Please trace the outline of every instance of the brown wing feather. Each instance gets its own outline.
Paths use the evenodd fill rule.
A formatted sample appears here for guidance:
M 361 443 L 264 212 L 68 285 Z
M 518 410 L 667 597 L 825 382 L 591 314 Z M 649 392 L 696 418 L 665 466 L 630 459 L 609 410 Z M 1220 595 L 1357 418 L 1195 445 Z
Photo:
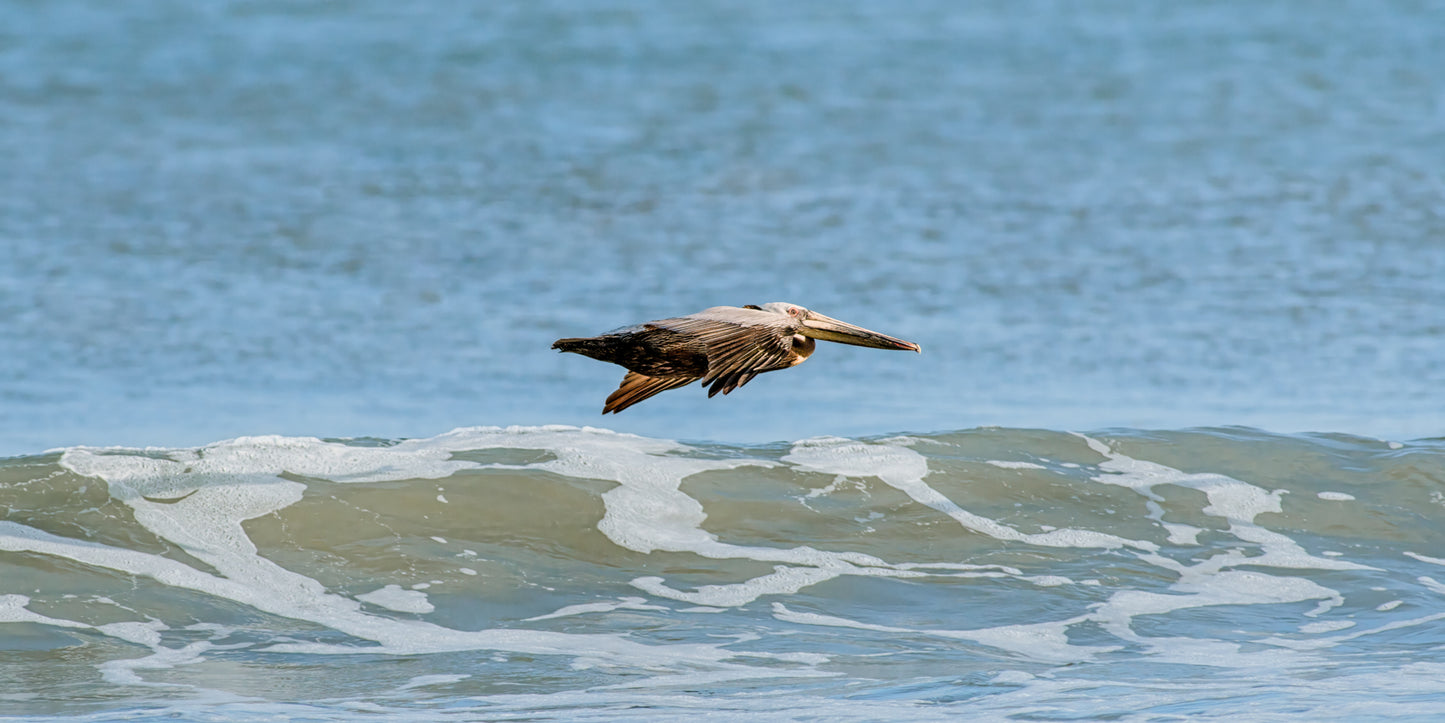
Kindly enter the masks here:
M 616 413 L 660 393 L 701 379 L 710 397 L 738 389 L 760 373 L 791 367 L 807 355 L 793 350 L 794 326 L 787 320 L 753 312 L 757 310 L 717 307 L 689 316 L 659 320 L 619 330 L 595 338 L 559 340 L 554 348 L 573 351 L 630 368 L 619 387 L 607 399 L 602 413 Z
M 702 379 L 703 385 L 710 385 L 709 397 L 721 392 L 725 394 L 745 384 L 759 373 L 793 366 L 795 355 L 792 348 L 793 329 L 785 324 L 747 324 L 721 320 L 683 317 L 655 323 L 680 332 L 693 334 L 707 344 L 708 367 L 706 375 Z
M 774 366 L 769 366 L 770 356 L 760 350 L 755 350 L 751 353 L 738 354 L 735 358 L 729 358 L 731 371 L 725 371 L 712 380 L 708 394 L 710 398 L 720 392 L 725 395 L 742 386 L 762 372 L 785 368 L 791 365 L 791 360 Z
M 608 396 L 602 414 L 617 413 L 628 407 L 664 391 L 686 385 L 699 379 L 695 376 L 661 377 L 652 377 L 628 371 L 618 389 Z

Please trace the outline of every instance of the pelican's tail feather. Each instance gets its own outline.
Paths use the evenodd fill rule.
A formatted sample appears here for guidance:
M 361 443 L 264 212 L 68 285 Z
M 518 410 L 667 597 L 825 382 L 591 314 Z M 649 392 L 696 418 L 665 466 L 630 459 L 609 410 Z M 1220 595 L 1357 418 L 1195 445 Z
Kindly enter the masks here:
M 645 400 L 659 393 L 689 384 L 699 378 L 687 376 L 652 377 L 628 371 L 618 389 L 607 398 L 602 414 L 617 413 L 630 406 Z

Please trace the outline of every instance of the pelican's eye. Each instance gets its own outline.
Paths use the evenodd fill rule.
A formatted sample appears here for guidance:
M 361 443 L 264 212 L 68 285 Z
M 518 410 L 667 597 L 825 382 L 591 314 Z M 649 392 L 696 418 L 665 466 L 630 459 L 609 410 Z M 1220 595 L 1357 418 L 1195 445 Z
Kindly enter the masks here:
M 796 317 L 801 315 L 801 309 L 795 307 L 791 307 L 787 310 L 790 315 Z

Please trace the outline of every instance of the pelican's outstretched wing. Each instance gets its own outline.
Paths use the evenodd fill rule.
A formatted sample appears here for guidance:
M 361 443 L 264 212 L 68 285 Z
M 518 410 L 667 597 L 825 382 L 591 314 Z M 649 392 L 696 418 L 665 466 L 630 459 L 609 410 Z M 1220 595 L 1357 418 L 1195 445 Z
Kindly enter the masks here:
M 695 376 L 652 377 L 628 371 L 618 389 L 608 396 L 605 403 L 603 414 L 616 413 L 661 392 L 687 385 L 700 378 Z
M 787 368 L 797 363 L 799 359 L 793 348 L 794 329 L 790 319 L 761 311 L 732 307 L 715 307 L 692 315 L 653 322 L 657 326 L 692 335 L 707 345 L 708 369 L 701 383 L 710 385 L 708 397 L 721 393 L 726 394 L 740 387 L 760 373 Z

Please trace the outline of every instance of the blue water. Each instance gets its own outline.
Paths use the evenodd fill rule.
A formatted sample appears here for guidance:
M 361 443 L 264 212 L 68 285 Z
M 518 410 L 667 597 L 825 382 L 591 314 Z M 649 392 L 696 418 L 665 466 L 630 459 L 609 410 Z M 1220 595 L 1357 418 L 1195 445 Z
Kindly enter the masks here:
M 739 441 L 997 424 L 1059 428 L 1223 424 L 1410 437 L 1440 434 L 1445 397 L 1445 244 L 1441 168 L 1445 168 L 1445 47 L 1434 41 L 1441 16 L 1431 4 L 1204 3 L 1076 5 L 1048 3 L 740 3 L 345 4 L 10 3 L 0 5 L 0 234 L 6 259 L 0 266 L 0 450 L 12 454 L 71 444 L 195 444 L 248 433 L 421 436 L 472 423 L 592 423 L 621 370 L 549 352 L 549 341 L 714 306 L 786 300 L 922 343 L 921 358 L 825 347 L 803 369 L 763 377 L 730 398 L 705 402 L 695 389 L 669 393 L 607 423 L 640 434 Z
M 130 521 L 125 491 L 64 467 L 79 445 L 169 448 L 152 454 L 186 459 L 233 437 L 364 439 L 383 446 L 473 426 L 589 425 L 740 457 L 826 435 L 868 439 L 1003 426 L 976 457 L 995 461 L 1069 431 L 1225 428 L 1205 434 L 1267 441 L 1238 447 L 1205 444 L 1172 461 L 1168 443 L 1139 459 L 1240 480 L 1314 500 L 1320 476 L 1382 487 L 1382 506 L 1435 505 L 1442 474 L 1436 458 L 1383 472 L 1352 457 L 1445 435 L 1445 77 L 1445 7 L 1419 2 L 843 2 L 210 3 L 0 0 L 0 458 L 0 486 L 14 485 L 4 521 L 155 555 L 168 547 Z M 598 414 L 622 369 L 548 349 L 552 341 L 716 306 L 788 301 L 923 345 L 922 356 L 824 344 L 801 368 L 763 375 L 724 399 L 685 387 L 604 419 Z M 1081 494 L 1070 513 L 1013 523 L 1111 530 L 1111 534 L 1173 540 L 1150 510 L 1101 523 L 1105 502 Z M 1442 556 L 1433 537 L 1416 528 L 1368 564 L 1415 580 Z M 841 616 L 886 628 L 979 628 L 937 616 L 950 605 L 930 597 L 920 623 L 852 613 L 874 593 L 840 594 Z M 870 700 L 948 701 L 926 677 L 922 672 L 869 682 Z M 1148 701 L 1159 716 L 1238 715 L 1240 708 L 1194 696 Z M 855 550 L 823 529 L 759 530 L 770 545 Z M 646 698 L 619 693 L 564 704 L 603 720 Z M 184 715 L 262 716 L 267 704 L 229 699 Z M 1297 477 L 1281 477 L 1276 458 L 1299 444 L 1319 452 Z M 380 572 L 349 588 L 306 566 L 328 591 L 351 595 L 393 584 Z M 22 516 L 75 494 L 100 496 L 50 521 Z M 719 569 L 692 559 L 702 587 L 765 574 Z M 327 715 L 365 702 L 336 671 Z M 1309 549 L 1339 551 L 1348 525 L 1297 537 Z M 299 483 L 308 473 L 237 465 L 226 474 Z M 747 609 L 792 620 L 807 611 L 785 595 Z M 1315 584 L 1369 597 L 1370 580 L 1308 576 Z M 106 598 L 114 591 L 87 578 L 43 589 Z M 997 716 L 1065 717 L 998 698 Z M 126 609 L 179 630 L 189 613 L 172 618 L 133 600 Z M 527 616 L 594 600 L 582 585 Z M 1362 705 L 1376 680 L 1364 673 L 1338 695 Z M 1288 682 L 1268 692 L 1260 710 L 1288 712 Z M 142 686 L 120 696 L 128 710 L 166 696 Z M 965 509 L 973 504 L 966 473 L 944 495 Z M 1129 678 L 1128 666 L 1092 668 L 1103 686 Z M 863 499 L 842 518 L 895 515 Z M 0 594 L 31 596 L 30 611 L 49 602 L 0 578 Z M 325 535 L 275 550 L 345 547 Z M 534 560 L 533 537 L 497 558 Z M 621 683 L 591 672 L 571 691 Z M 904 536 L 888 559 L 909 559 L 917 538 Z M 704 694 L 742 696 L 748 686 L 717 683 Z M 622 581 L 609 599 L 656 593 Z M 186 641 L 143 639 L 156 657 Z M 1434 587 L 1414 585 L 1399 598 L 1434 600 Z M 1383 675 L 1430 673 L 1421 658 Z M 1044 564 L 1026 575 L 1083 576 Z M 1219 696 L 1252 695 L 1231 677 Z M 1233 542 L 1204 539 L 1204 548 L 1224 556 Z M 552 658 L 517 676 L 551 675 Z M 1146 588 L 1126 578 L 1110 594 Z M 433 479 L 407 467 L 395 479 Z M 29 632 L 0 638 L 22 648 Z

